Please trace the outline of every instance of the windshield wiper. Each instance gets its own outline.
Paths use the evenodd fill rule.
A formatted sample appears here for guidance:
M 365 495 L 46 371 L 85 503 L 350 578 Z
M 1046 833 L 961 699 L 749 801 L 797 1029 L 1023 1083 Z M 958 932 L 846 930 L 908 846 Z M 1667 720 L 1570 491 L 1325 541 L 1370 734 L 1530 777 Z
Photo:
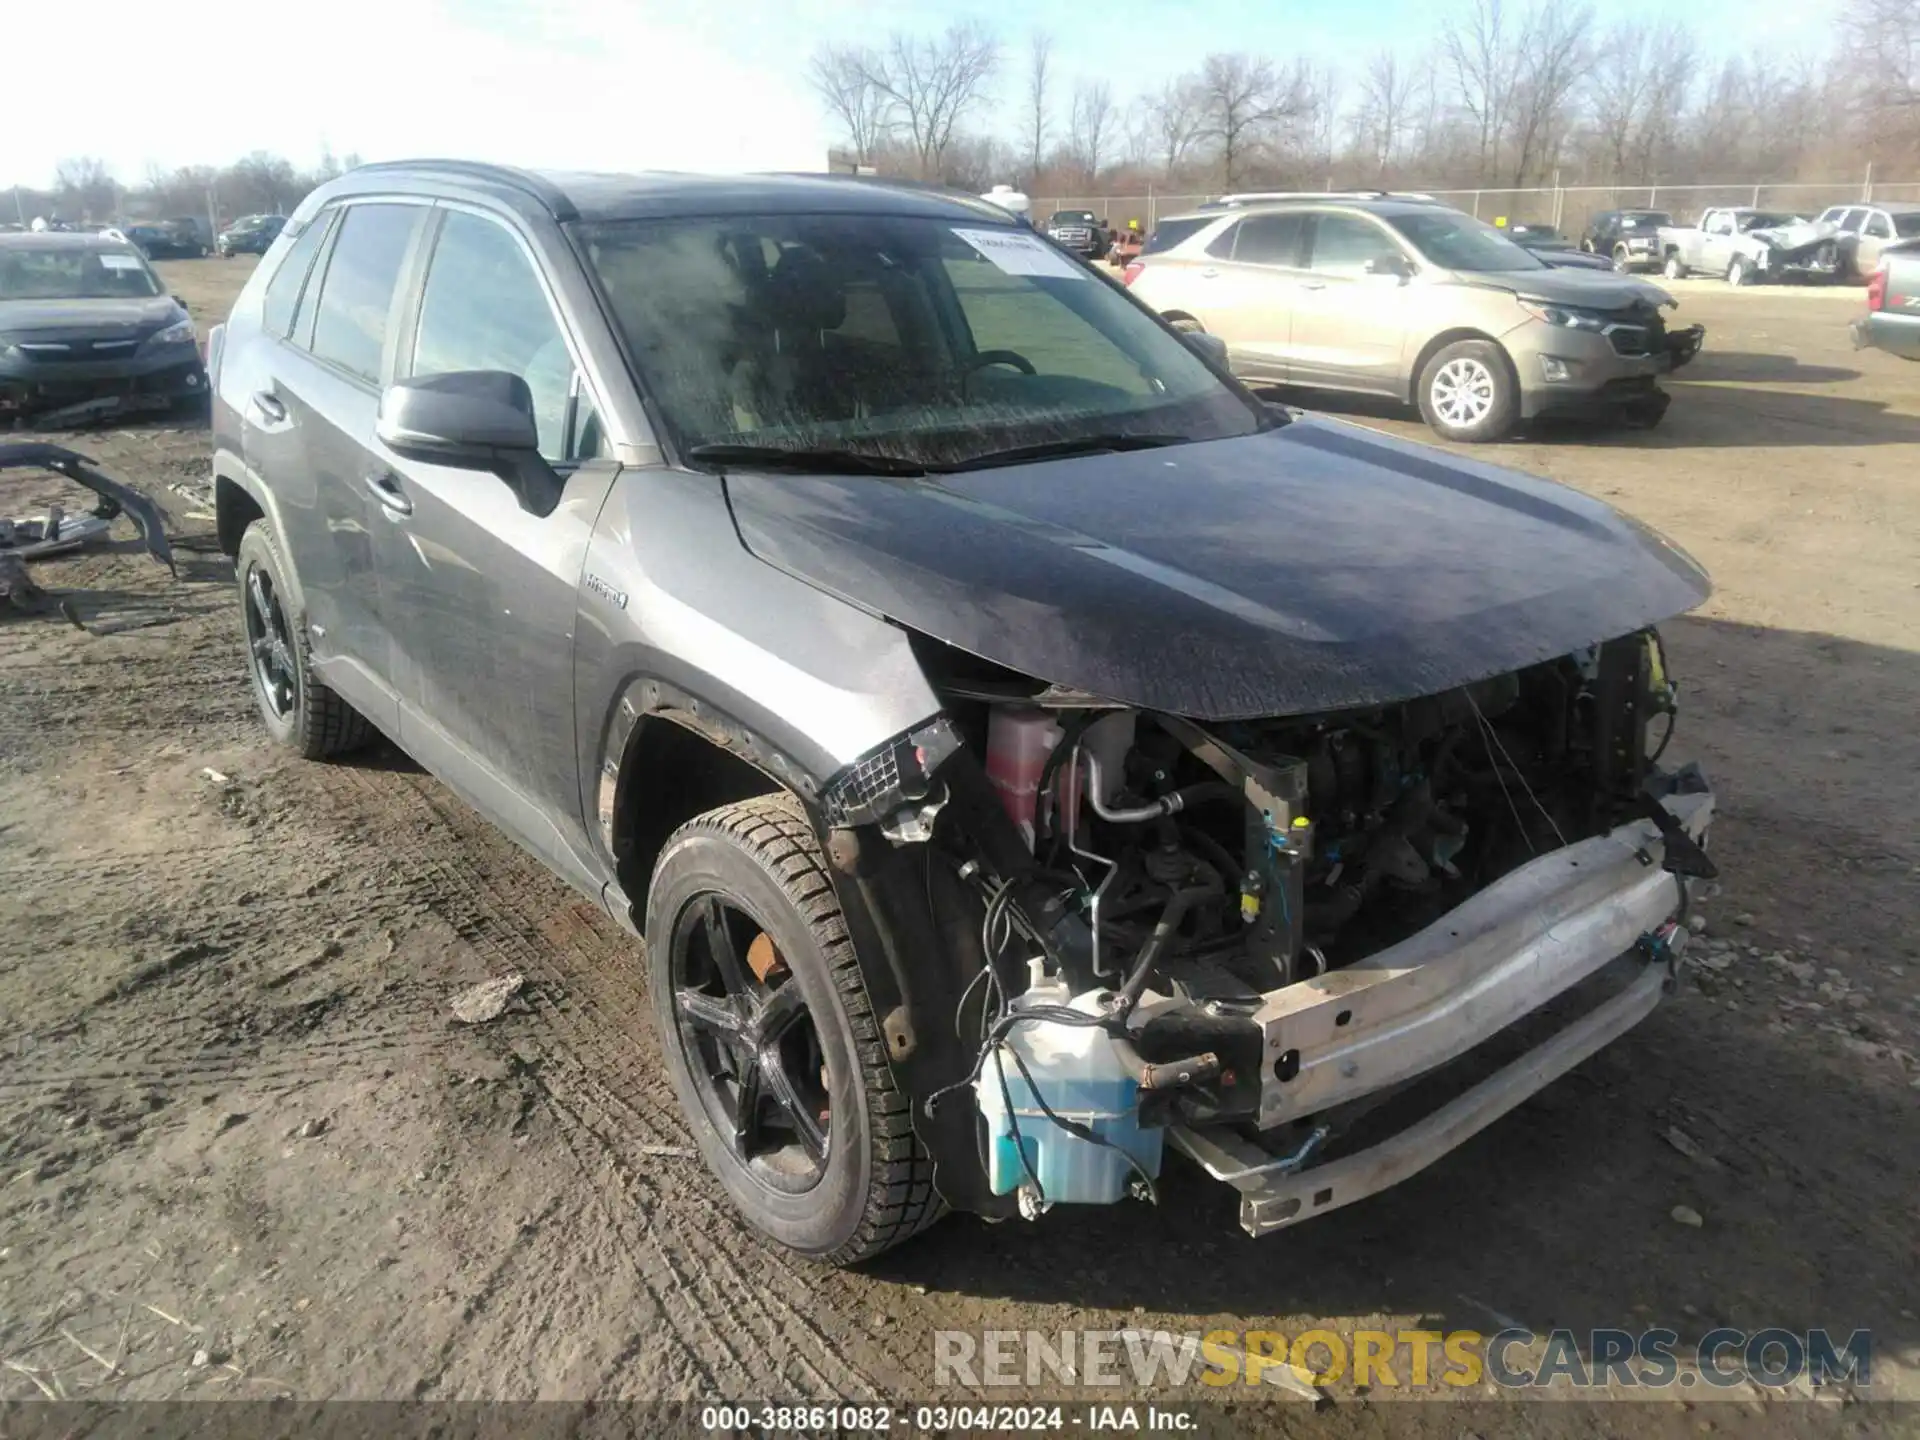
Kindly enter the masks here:
M 959 472 L 1050 458 L 1061 458 L 1080 455 L 1152 449 L 1187 443 L 1187 436 L 1167 434 L 1113 433 L 1044 442 L 987 452 L 963 461 L 929 467 L 940 472 Z
M 881 455 L 831 448 L 796 448 L 715 442 L 694 446 L 686 453 L 689 459 L 718 464 L 807 473 L 897 476 L 920 476 L 928 473 L 925 466 L 914 462 Z

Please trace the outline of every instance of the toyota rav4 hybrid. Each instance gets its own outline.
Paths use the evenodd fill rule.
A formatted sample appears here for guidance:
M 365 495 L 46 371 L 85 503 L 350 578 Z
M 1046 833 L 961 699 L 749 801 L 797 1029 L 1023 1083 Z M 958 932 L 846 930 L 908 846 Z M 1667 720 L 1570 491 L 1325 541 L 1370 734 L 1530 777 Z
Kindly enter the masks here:
M 953 1209 L 1068 1226 L 1090 1206 L 1156 1198 L 1172 1148 L 1239 1193 L 1245 1229 L 1259 1235 L 1357 1201 L 1430 1163 L 1645 1017 L 1672 985 L 1714 800 L 1698 770 L 1659 767 L 1675 701 L 1655 623 L 1701 602 L 1708 578 L 1682 550 L 1594 499 L 1524 476 L 1261 404 L 1128 294 L 983 202 L 850 179 L 565 176 L 425 161 L 359 168 L 303 201 L 213 341 L 218 535 L 236 562 L 250 680 L 269 733 L 316 760 L 383 733 L 639 937 L 660 1044 L 694 1144 L 749 1223 L 792 1250 L 842 1264 L 875 1254 Z

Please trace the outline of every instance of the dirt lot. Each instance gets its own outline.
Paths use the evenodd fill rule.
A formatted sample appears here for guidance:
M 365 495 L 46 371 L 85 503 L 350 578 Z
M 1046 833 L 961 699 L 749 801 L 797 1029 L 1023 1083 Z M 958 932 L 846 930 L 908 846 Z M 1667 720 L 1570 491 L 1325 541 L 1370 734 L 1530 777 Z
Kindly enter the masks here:
M 1920 1395 L 1920 928 L 1920 368 L 1846 346 L 1859 292 L 1740 291 L 1702 282 L 1676 287 L 1710 336 L 1661 429 L 1634 434 L 1568 429 L 1499 447 L 1490 457 L 1579 486 L 1645 518 L 1700 557 L 1720 587 L 1707 608 L 1668 630 L 1684 708 L 1673 754 L 1705 763 L 1722 801 L 1706 966 L 1644 1026 L 1440 1165 L 1388 1195 L 1258 1243 L 1239 1233 L 1228 1191 L 1178 1170 L 1160 1212 L 1129 1206 L 993 1227 L 957 1218 L 863 1273 L 819 1272 L 741 1231 L 692 1154 L 655 1054 L 634 943 L 391 751 L 331 768 L 292 761 L 266 748 L 242 673 L 230 571 L 185 486 L 204 478 L 205 432 L 170 425 L 112 429 L 70 441 L 169 507 L 182 563 L 176 584 L 124 538 L 109 549 L 36 566 L 88 629 L 52 617 L 0 620 L 0 1197 L 0 1397 L 921 1398 L 932 1395 L 932 1330 L 1364 1326 L 1435 1330 L 1670 1325 L 1688 1340 L 1717 1325 L 1873 1330 L 1875 1392 Z M 1475 1429 L 1535 1433 L 1899 1429 L 1887 1409 L 1782 1403 L 1743 1387 L 1725 1404 L 1475 1409 Z M 1322 1422 L 1336 1434 L 1459 1433 L 1459 1411 L 1389 1404 L 1340 1382 Z M 453 1024 L 447 1002 L 461 987 L 511 969 L 526 975 L 524 1005 L 484 1028 Z M 162 266 L 203 319 L 223 313 L 249 261 Z M 1296 1424 L 1298 1401 L 1244 1401 L 1231 1423 L 1243 1432 Z M 62 485 L 0 484 L 0 513 Z

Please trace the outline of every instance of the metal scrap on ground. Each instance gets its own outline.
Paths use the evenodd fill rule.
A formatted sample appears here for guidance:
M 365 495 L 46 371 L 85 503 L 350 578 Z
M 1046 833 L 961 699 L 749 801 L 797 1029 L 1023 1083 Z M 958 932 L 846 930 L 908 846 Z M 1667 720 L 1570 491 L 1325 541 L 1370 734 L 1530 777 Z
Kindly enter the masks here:
M 42 516 L 26 519 L 0 519 L 0 603 L 25 604 L 40 595 L 23 562 L 71 550 L 108 535 L 113 519 L 123 514 L 133 521 L 149 554 L 177 575 L 161 510 L 144 495 L 94 469 L 89 458 L 60 446 L 38 442 L 0 442 L 0 469 L 37 468 L 52 471 L 94 492 L 101 500 L 90 513 L 70 517 L 60 506 L 50 506 Z

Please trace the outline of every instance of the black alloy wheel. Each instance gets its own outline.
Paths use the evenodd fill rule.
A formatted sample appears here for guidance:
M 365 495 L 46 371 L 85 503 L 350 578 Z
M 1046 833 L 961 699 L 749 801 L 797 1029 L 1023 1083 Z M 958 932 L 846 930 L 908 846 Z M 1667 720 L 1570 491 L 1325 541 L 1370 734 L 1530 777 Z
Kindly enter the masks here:
M 765 930 L 731 898 L 709 892 L 682 909 L 672 935 L 670 961 L 678 1038 L 706 1115 L 728 1144 L 735 1160 L 770 1187 L 792 1195 L 819 1184 L 834 1140 L 824 1055 L 802 992 Z

